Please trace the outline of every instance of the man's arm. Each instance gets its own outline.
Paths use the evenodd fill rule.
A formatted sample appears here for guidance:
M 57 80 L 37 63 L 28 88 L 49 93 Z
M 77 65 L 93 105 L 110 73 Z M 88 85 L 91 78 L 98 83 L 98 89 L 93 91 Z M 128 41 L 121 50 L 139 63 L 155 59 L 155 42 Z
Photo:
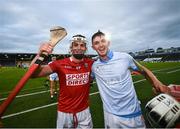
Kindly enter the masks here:
M 49 65 L 42 65 L 44 66 L 39 66 L 39 68 L 35 71 L 31 77 L 32 78 L 43 77 L 48 75 L 52 73 L 53 73 L 53 72 Z
M 134 61 L 134 62 L 138 68 L 141 74 L 144 75 L 147 80 L 152 84 L 156 91 L 157 92 L 169 93 L 170 89 L 156 78 L 156 76 L 148 69 L 139 63 L 135 60 Z
M 53 72 L 49 65 L 39 65 L 38 69 L 35 71 L 31 77 L 32 78 L 41 77 L 46 76 L 52 73 L 53 73 Z M 49 43 L 45 43 L 40 46 L 38 54 L 36 56 L 32 61 L 30 65 L 34 64 L 36 60 L 41 56 L 38 55 L 40 55 L 44 52 L 48 53 L 48 54 L 52 53 L 53 48 L 52 47 Z

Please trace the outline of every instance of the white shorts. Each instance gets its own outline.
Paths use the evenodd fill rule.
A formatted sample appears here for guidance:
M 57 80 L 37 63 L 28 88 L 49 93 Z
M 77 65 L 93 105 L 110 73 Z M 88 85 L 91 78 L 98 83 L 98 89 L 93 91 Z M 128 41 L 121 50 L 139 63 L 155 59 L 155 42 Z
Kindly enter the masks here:
M 53 73 L 49 75 L 50 82 L 51 81 L 58 81 L 59 79 L 57 73 Z
M 80 112 L 76 113 L 77 123 L 77 128 L 86 129 L 92 129 L 93 127 L 92 120 L 90 112 L 89 107 L 84 110 Z M 57 129 L 68 128 L 74 128 L 74 120 L 75 122 L 74 118 L 75 120 L 73 113 L 66 113 L 58 111 L 57 120 Z
M 146 128 L 143 116 L 142 115 L 130 118 L 120 117 L 113 114 L 109 113 L 105 111 L 104 110 L 104 115 L 105 127 L 106 129 L 109 128 Z

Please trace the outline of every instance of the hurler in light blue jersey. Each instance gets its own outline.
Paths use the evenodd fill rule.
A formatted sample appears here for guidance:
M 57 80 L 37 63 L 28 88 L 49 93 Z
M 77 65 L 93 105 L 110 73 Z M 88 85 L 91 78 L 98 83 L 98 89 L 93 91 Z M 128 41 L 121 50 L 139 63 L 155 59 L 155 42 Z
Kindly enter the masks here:
M 115 52 L 109 51 L 108 54 L 109 60 L 105 61 L 99 59 L 93 64 L 92 69 L 94 75 L 96 79 L 96 80 L 103 103 L 104 109 L 106 111 L 113 114 L 124 117 L 130 117 L 137 116 L 141 115 L 141 111 L 139 103 L 134 87 L 131 75 L 130 69 L 137 70 L 137 68 L 133 61 L 132 57 L 129 55 L 125 53 Z
M 99 57 L 100 58 L 96 61 L 95 61 L 92 67 L 92 76 L 95 77 L 98 87 L 103 104 L 104 112 L 105 128 L 145 128 L 144 120 L 142 116 L 140 105 L 139 101 L 136 94 L 133 83 L 130 69 L 137 71 L 138 69 L 136 65 L 134 64 L 133 59 L 129 54 L 117 52 L 112 52 L 109 48 L 109 46 L 110 42 L 106 39 L 105 34 L 99 31 L 93 35 L 92 38 L 92 46 L 94 50 L 98 53 Z

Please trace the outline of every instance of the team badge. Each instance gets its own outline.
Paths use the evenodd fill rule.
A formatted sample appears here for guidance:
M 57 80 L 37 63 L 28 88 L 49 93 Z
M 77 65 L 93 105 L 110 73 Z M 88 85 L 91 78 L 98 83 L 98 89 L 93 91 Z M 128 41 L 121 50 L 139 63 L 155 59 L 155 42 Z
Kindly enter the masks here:
M 88 68 L 88 63 L 86 63 L 84 64 L 85 68 Z
M 76 68 L 77 70 L 81 69 L 81 66 L 77 66 Z

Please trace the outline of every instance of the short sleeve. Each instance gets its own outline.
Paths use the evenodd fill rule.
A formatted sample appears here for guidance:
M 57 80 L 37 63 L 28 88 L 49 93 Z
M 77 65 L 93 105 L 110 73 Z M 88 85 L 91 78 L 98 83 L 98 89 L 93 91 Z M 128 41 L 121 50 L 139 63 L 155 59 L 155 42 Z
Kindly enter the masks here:
M 136 66 L 133 60 L 135 59 L 130 55 L 128 53 L 129 64 L 129 68 L 133 70 L 134 71 L 139 71 L 138 67 Z
M 57 61 L 54 61 L 48 64 L 54 73 L 55 72 L 57 71 Z

